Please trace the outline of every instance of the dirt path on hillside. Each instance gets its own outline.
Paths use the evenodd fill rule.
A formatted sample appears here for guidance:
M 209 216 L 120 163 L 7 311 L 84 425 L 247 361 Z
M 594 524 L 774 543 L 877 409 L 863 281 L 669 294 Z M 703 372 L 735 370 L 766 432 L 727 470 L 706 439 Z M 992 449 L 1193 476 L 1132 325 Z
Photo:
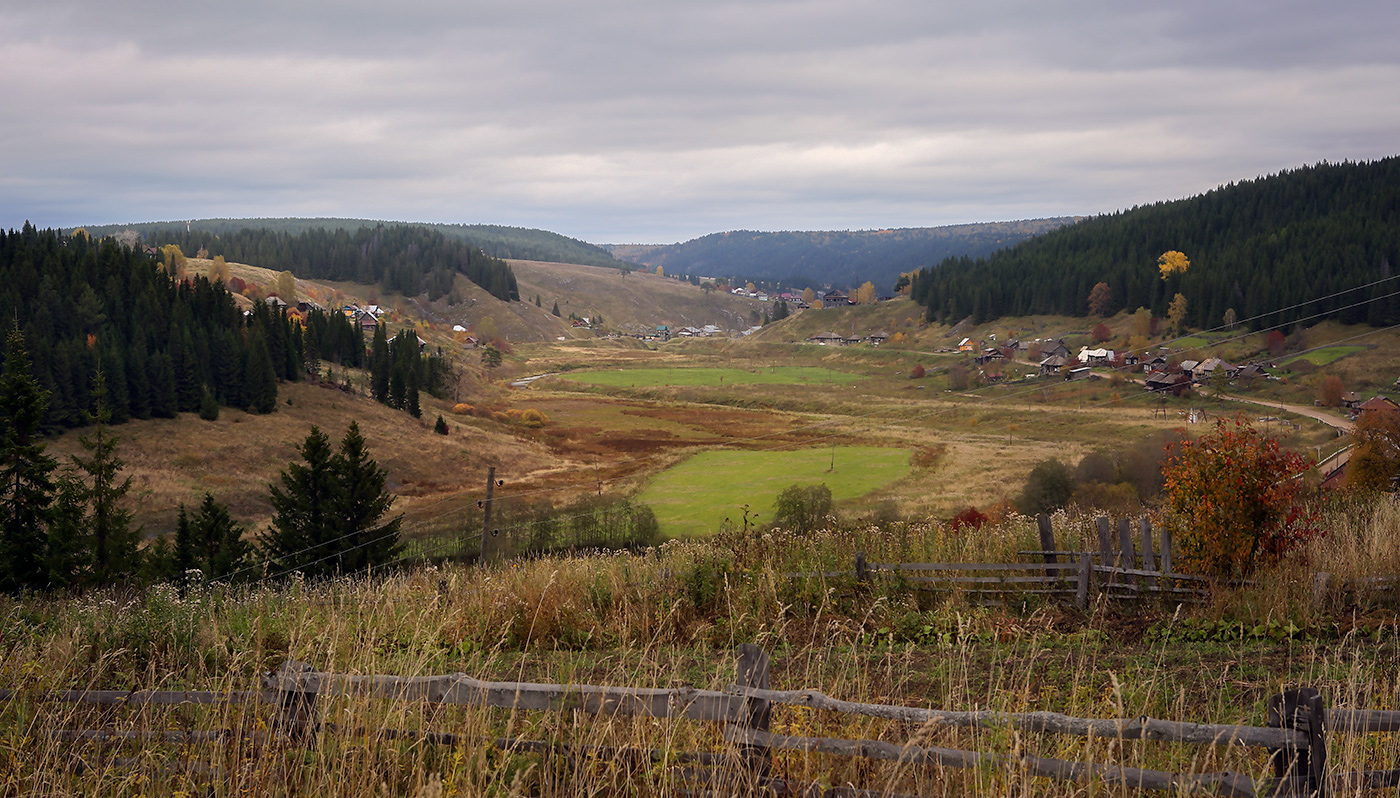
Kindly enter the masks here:
M 1343 433 L 1351 433 L 1355 428 L 1355 423 L 1349 420 L 1338 417 L 1316 407 L 1295 405 L 1268 400 L 1235 396 L 1217 392 L 1215 397 L 1231 401 L 1254 404 L 1283 410 L 1314 419 Z

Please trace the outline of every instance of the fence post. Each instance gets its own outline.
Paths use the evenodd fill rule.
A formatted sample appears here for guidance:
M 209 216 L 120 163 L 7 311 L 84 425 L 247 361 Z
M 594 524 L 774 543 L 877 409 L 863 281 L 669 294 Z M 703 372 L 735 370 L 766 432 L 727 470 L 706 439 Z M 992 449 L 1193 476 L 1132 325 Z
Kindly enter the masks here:
M 1057 564 L 1058 560 L 1055 553 L 1056 549 L 1054 535 L 1050 517 L 1045 513 L 1039 513 L 1037 519 L 1041 548 L 1044 553 L 1043 557 L 1046 564 Z M 1046 576 L 1053 577 L 1059 575 L 1057 569 L 1047 569 Z
M 1326 798 L 1326 764 L 1325 711 L 1320 693 L 1314 688 L 1295 688 L 1270 696 L 1268 704 L 1268 727 L 1301 730 L 1307 733 L 1308 741 L 1306 747 L 1291 747 L 1280 749 L 1270 749 L 1270 756 L 1277 781 L 1275 796 L 1303 796 L 1309 798 Z
M 1118 528 L 1121 557 L 1121 567 L 1125 569 L 1137 569 L 1137 561 L 1131 529 L 1130 519 L 1124 518 L 1118 522 Z M 1124 574 L 1124 583 L 1131 585 L 1137 584 L 1139 580 L 1136 576 Z
M 315 682 L 309 689 L 301 684 L 296 677 L 305 674 L 316 674 L 315 669 L 309 664 L 287 660 L 277 671 L 265 673 L 262 677 L 263 700 L 274 704 L 277 713 L 272 723 L 273 732 L 295 742 L 303 742 L 308 748 L 314 747 L 317 728 L 314 718 L 317 693 Z
M 1140 517 L 1139 524 L 1141 543 L 1141 553 L 1143 570 L 1150 571 L 1156 571 L 1156 561 L 1154 553 L 1152 534 L 1152 527 L 1150 519 L 1145 515 Z M 1159 582 L 1154 578 L 1148 578 L 1143 581 L 1149 586 L 1156 586 Z
M 770 689 L 770 656 L 760 647 L 753 644 L 741 644 L 738 650 L 739 655 L 736 672 L 736 682 L 738 686 L 765 690 Z M 741 713 L 735 724 L 742 730 L 768 732 L 771 720 L 771 703 L 762 699 L 746 698 Z M 772 759 L 771 748 L 755 742 L 745 742 L 740 745 L 740 752 L 744 766 L 755 780 L 766 779 L 769 775 Z
M 1107 567 L 1113 567 L 1114 563 L 1109 519 L 1105 516 L 1099 516 L 1096 520 L 1096 524 L 1100 558 L 1100 565 Z M 1110 573 L 1104 585 L 1105 589 L 1113 583 L 1113 574 Z
M 855 556 L 854 568 L 856 581 L 859 583 L 863 583 L 869 580 L 869 570 L 864 551 L 858 551 Z
M 1080 610 L 1087 610 L 1089 592 L 1092 570 L 1092 556 L 1087 553 L 1080 554 L 1076 596 L 1076 603 Z

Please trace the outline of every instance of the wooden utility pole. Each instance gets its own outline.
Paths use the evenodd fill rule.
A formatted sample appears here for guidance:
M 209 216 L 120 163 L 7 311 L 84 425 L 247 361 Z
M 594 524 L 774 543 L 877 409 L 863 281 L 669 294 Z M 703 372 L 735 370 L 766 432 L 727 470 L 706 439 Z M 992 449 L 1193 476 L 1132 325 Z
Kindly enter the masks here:
M 496 530 L 492 529 L 493 494 L 496 483 L 495 476 L 495 467 L 491 465 L 488 469 L 488 474 L 485 499 L 483 505 L 483 517 L 480 550 L 480 560 L 484 563 L 496 563 L 500 558 L 500 550 Z

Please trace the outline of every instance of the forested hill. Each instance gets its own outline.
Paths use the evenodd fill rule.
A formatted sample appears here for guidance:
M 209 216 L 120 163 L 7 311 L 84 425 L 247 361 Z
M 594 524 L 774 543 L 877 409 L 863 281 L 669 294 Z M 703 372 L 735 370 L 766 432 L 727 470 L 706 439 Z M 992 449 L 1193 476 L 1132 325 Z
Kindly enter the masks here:
M 1257 329 L 1325 312 L 1346 323 L 1392 324 L 1400 321 L 1400 300 L 1384 296 L 1400 290 L 1400 280 L 1391 280 L 1394 263 L 1400 262 L 1400 157 L 1371 162 L 1320 164 L 1226 186 L 1193 198 L 1161 203 L 1086 220 L 982 258 L 951 258 L 917 273 L 910 296 L 927 307 L 930 320 L 987 319 L 1034 314 L 1087 315 L 1089 294 L 1099 282 L 1107 283 L 1111 298 L 1107 313 L 1146 307 L 1163 316 L 1176 293 L 1186 298 L 1185 325 L 1204 328 L 1221 325 L 1228 309 Z M 1187 271 L 1162 279 L 1156 260 L 1166 251 L 1182 251 L 1191 261 Z M 1385 279 L 1383 283 L 1328 299 L 1323 297 Z
M 416 226 L 438 231 L 451 240 L 464 242 L 498 258 L 581 264 L 617 268 L 627 266 L 600 247 L 552 232 L 534 229 L 494 225 L 474 224 L 410 223 Z M 393 226 L 411 224 L 380 220 L 333 218 L 245 218 L 241 219 L 206 219 L 114 225 L 85 226 L 95 236 L 117 235 L 129 229 L 144 236 L 156 230 L 190 229 L 224 235 L 245 229 L 264 230 L 295 235 L 317 229 L 355 231 L 362 227 Z
M 67 237 L 27 225 L 20 231 L 0 232 L 0 298 L 7 310 L 6 331 L 16 328 L 22 334 L 32 377 L 49 396 L 40 413 L 44 429 L 84 426 L 98 407 L 93 390 L 98 372 L 103 375 L 106 393 L 105 407 L 118 424 L 128 418 L 171 417 L 180 412 L 216 412 L 219 403 L 266 414 L 276 407 L 278 380 L 296 380 L 303 369 L 305 343 L 310 343 L 323 357 L 358 356 L 364 350 L 358 331 L 334 313 L 328 325 L 309 325 L 311 340 L 283 313 L 258 302 L 248 316 L 241 312 L 223 284 L 202 278 L 176 280 L 142 249 L 133 249 L 110 238 L 98 242 L 80 234 Z M 337 323 L 345 334 L 335 339 L 329 333 Z M 21 378 L 7 365 L 5 379 Z
M 782 232 L 735 231 L 712 234 L 679 244 L 651 246 L 614 245 L 608 248 L 617 256 L 645 265 L 662 267 L 667 274 L 730 277 L 805 285 L 857 286 L 868 280 L 887 292 L 901 273 L 913 271 L 948 256 L 983 256 L 1075 220 L 1062 218 L 935 227 L 856 231 Z
M 152 230 L 144 235 L 149 244 L 178 244 L 187 255 L 206 250 L 209 257 L 222 256 L 227 260 L 266 268 L 289 271 L 305 279 L 323 279 L 370 284 L 408 296 L 426 293 L 431 301 L 451 293 L 455 274 L 461 274 L 502 301 L 519 300 L 516 279 L 508 263 L 460 240 L 450 239 L 438 230 L 413 225 L 381 226 L 356 228 L 357 230 L 316 228 L 300 233 L 248 228 L 221 233 L 197 229 Z

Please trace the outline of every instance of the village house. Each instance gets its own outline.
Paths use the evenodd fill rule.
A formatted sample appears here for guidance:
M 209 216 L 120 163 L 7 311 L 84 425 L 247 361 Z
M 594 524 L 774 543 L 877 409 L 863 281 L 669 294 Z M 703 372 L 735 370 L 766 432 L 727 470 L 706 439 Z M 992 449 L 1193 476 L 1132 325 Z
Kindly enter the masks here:
M 833 332 L 827 331 L 818 334 L 808 338 L 808 342 L 815 343 L 821 345 L 838 345 L 842 343 L 844 339 L 839 335 Z
M 1066 358 L 1060 355 L 1053 355 L 1040 361 L 1040 374 L 1043 376 L 1051 376 L 1058 375 L 1067 362 Z

